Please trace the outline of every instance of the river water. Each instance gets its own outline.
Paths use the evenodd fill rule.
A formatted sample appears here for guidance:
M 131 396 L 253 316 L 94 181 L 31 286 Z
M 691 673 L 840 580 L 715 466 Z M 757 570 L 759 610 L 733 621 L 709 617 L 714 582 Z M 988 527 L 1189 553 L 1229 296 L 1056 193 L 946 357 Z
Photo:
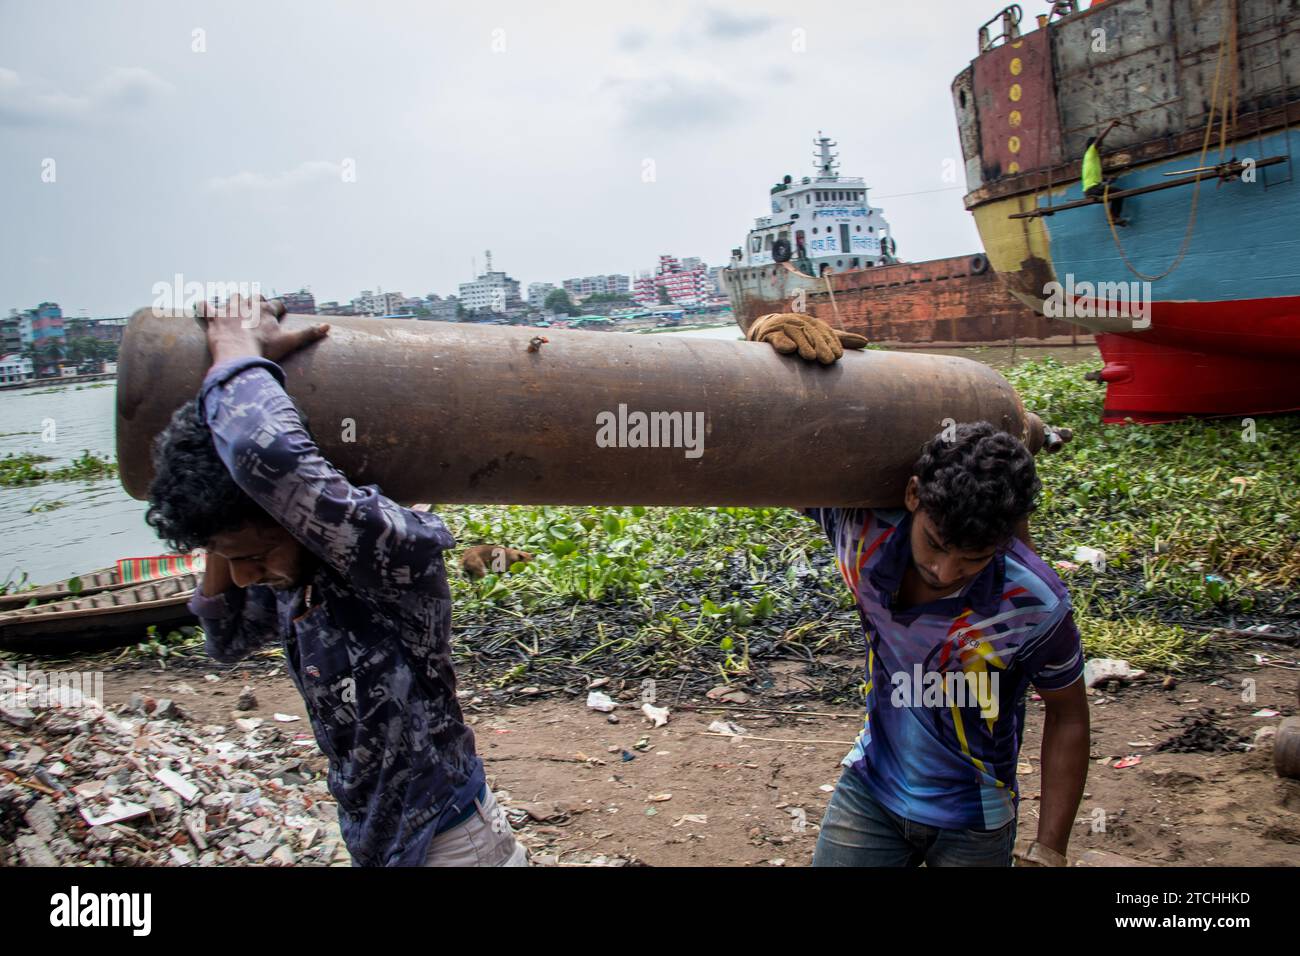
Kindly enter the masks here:
M 127 496 L 116 479 L 91 481 L 49 482 L 19 488 L 0 488 L 0 584 L 11 574 L 15 579 L 25 571 L 31 582 L 44 583 L 113 564 L 118 558 L 157 555 L 166 550 L 144 521 L 145 504 Z M 72 460 L 85 450 L 115 459 L 113 382 L 8 391 L 0 393 L 0 455 L 27 452 L 51 456 L 50 468 Z M 1013 356 L 1010 348 L 978 348 L 941 352 L 969 357 L 1003 369 L 1014 362 L 1051 355 L 1063 362 L 1094 360 L 1100 356 L 1095 346 L 1021 349 Z M 687 337 L 735 340 L 741 336 L 734 327 L 662 333 Z M 58 501 L 63 505 L 52 510 L 40 510 Z M 52 419 L 54 428 L 52 436 L 45 424 Z

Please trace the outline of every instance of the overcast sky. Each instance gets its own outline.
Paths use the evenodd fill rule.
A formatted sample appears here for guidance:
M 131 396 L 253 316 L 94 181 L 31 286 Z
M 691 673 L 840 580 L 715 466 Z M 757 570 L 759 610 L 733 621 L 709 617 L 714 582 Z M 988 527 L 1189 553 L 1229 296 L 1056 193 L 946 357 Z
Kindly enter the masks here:
M 901 257 L 916 260 L 976 251 L 979 238 L 961 200 L 964 190 L 949 84 L 975 53 L 977 28 L 1002 5 L 994 0 L 746 2 L 330 2 L 326 0 L 121 2 L 0 0 L 0 313 L 53 299 L 70 315 L 121 315 L 153 301 L 153 286 L 181 273 L 187 281 L 260 282 L 264 290 L 312 289 L 318 300 L 348 300 L 365 287 L 414 295 L 455 293 L 491 248 L 494 266 L 524 283 L 650 269 L 661 252 L 722 264 L 767 205 L 768 188 L 783 175 L 812 173 L 812 140 L 820 129 L 838 141 L 843 174 L 863 176 L 891 225 Z M 955 163 L 959 181 L 944 180 L 945 159 Z

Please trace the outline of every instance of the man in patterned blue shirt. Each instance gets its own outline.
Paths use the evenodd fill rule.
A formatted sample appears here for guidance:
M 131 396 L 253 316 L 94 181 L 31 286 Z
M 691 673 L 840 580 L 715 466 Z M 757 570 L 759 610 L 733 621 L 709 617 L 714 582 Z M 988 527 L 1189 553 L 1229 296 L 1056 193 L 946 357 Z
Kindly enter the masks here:
M 821 866 L 1011 865 L 1020 795 L 1017 774 L 1028 686 L 1034 685 L 1046 706 L 1039 772 L 1041 784 L 1037 838 L 1018 857 L 1027 865 L 1062 865 L 1088 770 L 1089 728 L 1081 644 L 1065 585 L 1031 548 L 1027 523 L 1040 489 L 1032 455 L 1019 440 L 985 422 L 955 426 L 931 439 L 921 451 L 899 509 L 809 508 L 830 539 L 840 574 L 853 595 L 866 637 L 865 719 L 823 819 L 813 863 Z M 833 333 L 817 319 L 801 317 L 822 339 Z M 806 361 L 815 357 L 809 349 L 798 349 Z
M 178 550 L 208 549 L 206 572 L 190 607 L 203 624 L 209 653 L 221 662 L 235 662 L 267 642 L 282 641 L 288 671 L 304 698 L 317 741 L 329 761 L 328 787 L 337 801 L 341 832 L 356 865 L 526 865 L 526 856 L 485 784 L 483 767 L 457 701 L 449 640 L 451 602 L 443 555 L 455 542 L 438 516 L 400 507 L 372 486 L 355 487 L 322 457 L 287 393 L 277 360 L 326 336 L 328 325 L 290 331 L 280 326 L 281 306 L 235 297 L 222 309 L 204 309 L 212 364 L 197 399 L 180 408 L 154 446 L 156 478 L 150 489 L 149 523 Z

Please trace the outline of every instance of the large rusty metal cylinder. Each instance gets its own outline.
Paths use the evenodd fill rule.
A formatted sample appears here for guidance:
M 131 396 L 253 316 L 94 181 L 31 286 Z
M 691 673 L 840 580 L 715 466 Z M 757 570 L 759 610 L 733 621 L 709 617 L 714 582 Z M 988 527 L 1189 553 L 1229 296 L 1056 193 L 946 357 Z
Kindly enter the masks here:
M 288 392 L 300 406 L 325 457 L 357 484 L 375 484 L 399 502 L 787 506 L 848 505 L 897 506 L 920 446 L 951 422 L 987 420 L 1038 447 L 1042 431 L 1003 376 L 983 364 L 961 358 L 881 351 L 851 352 L 830 368 L 779 355 L 768 345 L 677 336 L 550 330 L 408 320 L 287 316 L 286 325 L 329 321 L 329 337 L 284 361 Z M 177 407 L 196 394 L 210 362 L 205 335 L 197 319 L 142 310 L 133 315 L 121 346 L 117 389 L 117 449 L 122 482 L 132 497 L 145 498 L 152 475 L 150 446 Z

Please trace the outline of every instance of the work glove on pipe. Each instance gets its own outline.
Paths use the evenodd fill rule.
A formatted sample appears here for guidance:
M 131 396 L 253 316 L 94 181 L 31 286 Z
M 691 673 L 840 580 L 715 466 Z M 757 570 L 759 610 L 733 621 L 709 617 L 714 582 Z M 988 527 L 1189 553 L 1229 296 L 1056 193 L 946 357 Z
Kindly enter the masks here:
M 747 333 L 747 340 L 768 343 L 781 354 L 797 353 L 806 361 L 817 361 L 824 365 L 832 364 L 842 356 L 845 349 L 863 349 L 869 341 L 863 336 L 834 329 L 826 323 L 810 315 L 797 313 L 774 313 L 759 317 L 750 327 Z

